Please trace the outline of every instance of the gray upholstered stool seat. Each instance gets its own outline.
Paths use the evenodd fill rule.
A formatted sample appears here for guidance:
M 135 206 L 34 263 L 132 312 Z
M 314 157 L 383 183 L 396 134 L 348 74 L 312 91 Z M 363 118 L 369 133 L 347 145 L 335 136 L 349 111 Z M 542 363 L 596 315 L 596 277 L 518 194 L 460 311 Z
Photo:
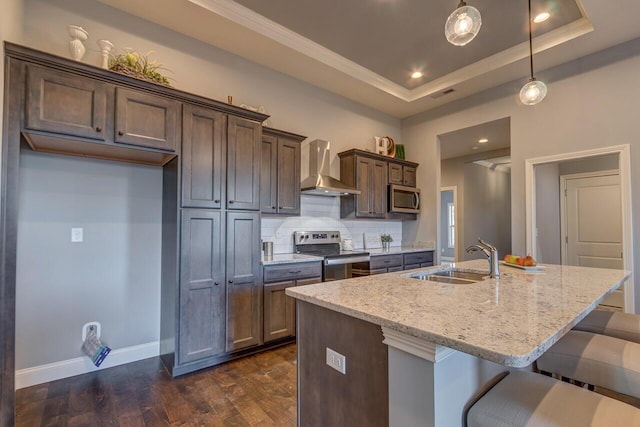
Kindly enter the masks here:
M 640 344 L 608 336 L 573 330 L 569 332 L 541 356 L 536 362 L 539 370 L 559 375 L 590 384 L 606 388 L 635 397 L 640 397 Z
M 593 427 L 630 426 L 640 426 L 640 409 L 624 403 L 549 377 L 529 372 L 512 372 L 497 384 L 471 407 L 467 415 L 467 426 L 472 427 L 486 427 L 547 426 L 589 426 Z
M 589 332 L 610 336 L 638 343 L 640 343 L 640 316 L 638 315 L 619 312 L 615 312 L 599 310 L 595 310 L 588 314 L 574 329 Z

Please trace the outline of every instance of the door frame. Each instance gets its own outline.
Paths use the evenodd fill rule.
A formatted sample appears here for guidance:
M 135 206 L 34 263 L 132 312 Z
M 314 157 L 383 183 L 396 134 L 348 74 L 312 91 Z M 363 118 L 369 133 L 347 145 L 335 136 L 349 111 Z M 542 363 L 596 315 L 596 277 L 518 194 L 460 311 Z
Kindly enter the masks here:
M 563 236 L 567 236 L 567 227 L 568 227 L 566 215 L 566 207 L 567 197 L 562 192 L 566 187 L 567 181 L 574 179 L 589 178 L 616 175 L 620 178 L 620 172 L 617 168 L 616 170 L 611 170 L 590 172 L 564 175 L 560 175 L 560 189 L 561 193 L 560 206 L 560 214 L 561 220 L 560 227 L 561 233 L 561 261 L 564 266 L 567 262 L 568 243 L 562 237 Z
M 526 207 L 525 211 L 526 225 L 526 251 L 536 257 L 537 236 L 535 232 L 537 228 L 536 217 L 536 189 L 535 166 L 567 160 L 588 158 L 616 153 L 619 157 L 619 166 L 622 209 L 623 255 L 623 268 L 632 273 L 628 281 L 632 286 L 624 286 L 624 311 L 630 313 L 635 313 L 635 285 L 633 266 L 634 261 L 633 252 L 632 200 L 631 187 L 631 167 L 630 144 L 620 145 L 528 159 L 525 160 L 525 201 Z
M 455 225 L 454 259 L 456 262 L 460 259 L 458 251 L 459 251 L 459 235 L 460 237 L 459 228 L 459 205 L 457 197 L 457 186 L 446 186 L 440 188 L 439 197 L 441 202 L 441 193 L 444 191 L 453 191 L 454 210 L 455 209 L 454 217 Z M 441 260 L 442 251 L 444 236 L 440 235 L 440 238 L 438 244 L 438 264 L 440 264 Z M 444 218 L 440 218 L 439 225 L 439 232 L 442 228 L 441 225 Z M 441 211 L 441 206 L 438 214 L 439 216 Z

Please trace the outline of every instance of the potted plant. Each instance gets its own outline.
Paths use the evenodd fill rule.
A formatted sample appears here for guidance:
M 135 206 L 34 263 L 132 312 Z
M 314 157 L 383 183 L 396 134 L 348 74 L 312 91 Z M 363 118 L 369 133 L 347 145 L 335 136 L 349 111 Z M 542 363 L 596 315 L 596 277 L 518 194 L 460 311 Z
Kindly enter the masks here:
M 390 247 L 390 243 L 394 240 L 393 239 L 390 234 L 382 234 L 381 236 L 381 240 L 383 248 L 384 251 L 388 251 Z

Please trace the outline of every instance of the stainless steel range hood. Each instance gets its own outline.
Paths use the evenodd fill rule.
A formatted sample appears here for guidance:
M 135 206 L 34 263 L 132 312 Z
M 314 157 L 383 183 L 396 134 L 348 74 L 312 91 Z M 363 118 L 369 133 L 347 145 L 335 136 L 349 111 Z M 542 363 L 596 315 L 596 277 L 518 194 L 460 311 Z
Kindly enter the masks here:
M 360 191 L 353 188 L 330 176 L 330 141 L 315 140 L 310 142 L 309 165 L 309 177 L 305 178 L 301 183 L 301 193 L 304 194 L 324 196 L 340 196 L 356 194 L 360 194 Z

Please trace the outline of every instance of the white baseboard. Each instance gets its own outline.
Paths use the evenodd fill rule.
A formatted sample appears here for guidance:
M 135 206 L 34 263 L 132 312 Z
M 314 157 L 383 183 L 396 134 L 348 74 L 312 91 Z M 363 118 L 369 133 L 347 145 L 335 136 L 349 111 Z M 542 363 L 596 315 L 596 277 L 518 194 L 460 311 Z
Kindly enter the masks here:
M 19 389 L 47 382 L 65 378 L 100 370 L 136 361 L 160 355 L 159 354 L 159 341 L 155 341 L 149 343 L 113 350 L 109 354 L 99 368 L 95 367 L 88 357 L 80 357 L 19 370 L 15 373 L 15 388 Z

